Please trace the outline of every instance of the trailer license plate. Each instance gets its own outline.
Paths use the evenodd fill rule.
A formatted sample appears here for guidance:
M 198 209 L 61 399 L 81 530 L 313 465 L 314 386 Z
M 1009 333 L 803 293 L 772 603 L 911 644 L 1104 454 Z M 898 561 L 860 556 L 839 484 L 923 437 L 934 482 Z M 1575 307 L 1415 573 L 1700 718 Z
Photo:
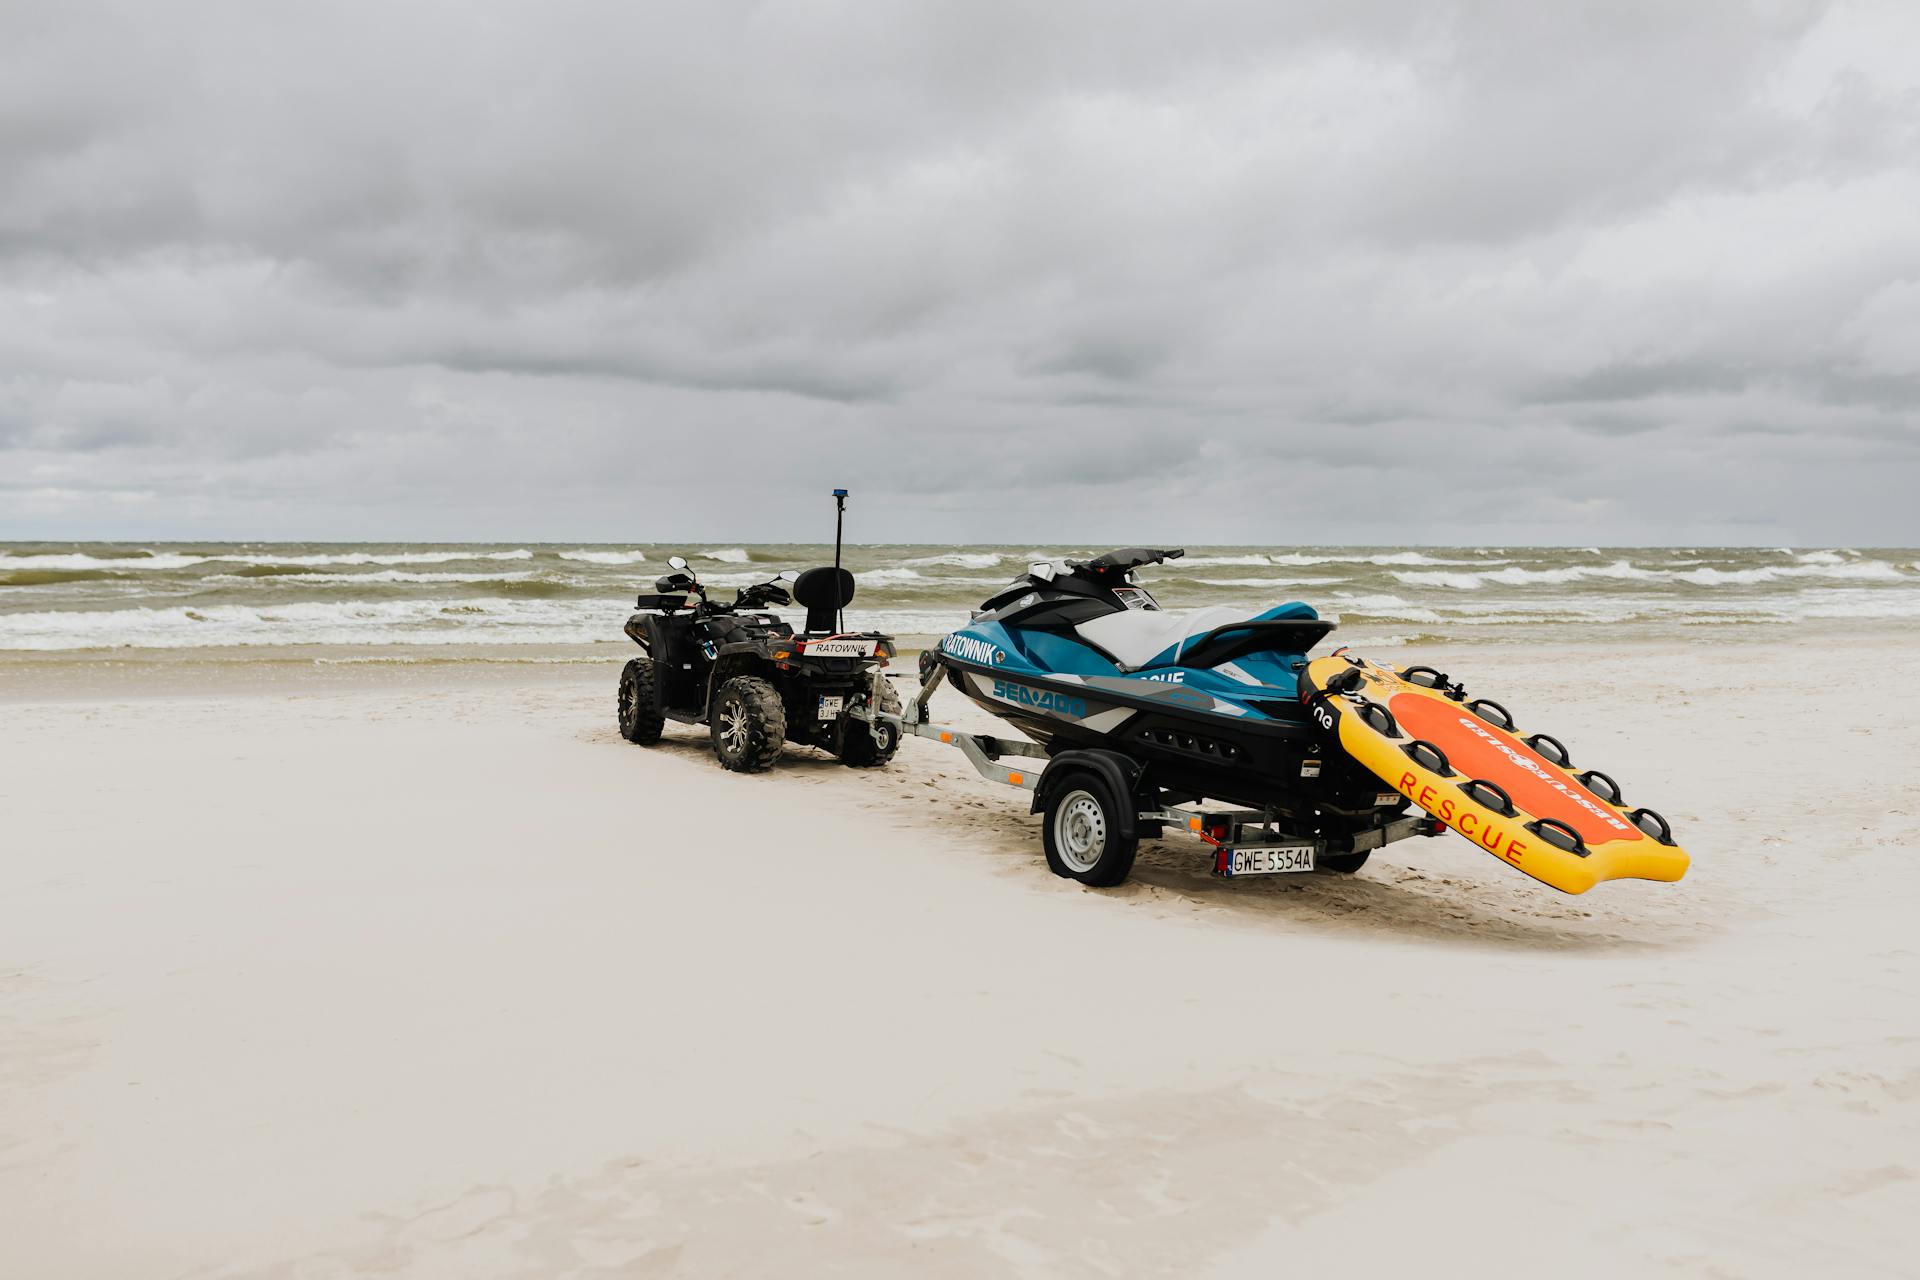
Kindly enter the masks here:
M 821 696 L 819 700 L 817 718 L 821 720 L 828 720 L 836 718 L 842 713 L 844 706 L 844 696 Z
M 1227 871 L 1228 876 L 1279 874 L 1310 872 L 1315 869 L 1315 845 L 1297 845 L 1238 848 L 1232 850 Z

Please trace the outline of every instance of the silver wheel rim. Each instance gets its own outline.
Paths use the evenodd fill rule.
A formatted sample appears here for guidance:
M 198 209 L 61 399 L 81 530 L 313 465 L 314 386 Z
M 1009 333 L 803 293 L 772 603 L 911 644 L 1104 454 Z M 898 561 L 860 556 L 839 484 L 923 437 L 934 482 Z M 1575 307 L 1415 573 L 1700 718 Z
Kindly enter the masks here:
M 629 682 L 623 681 L 619 689 L 618 710 L 619 718 L 622 724 L 627 723 L 631 718 L 637 702 L 636 694 Z
M 737 751 L 744 748 L 748 737 L 748 717 L 745 705 L 735 700 L 722 709 L 721 728 L 722 740 L 729 750 Z
M 1098 801 L 1086 791 L 1076 791 L 1069 794 L 1056 811 L 1054 822 L 1055 846 L 1061 861 L 1072 870 L 1083 873 L 1092 871 L 1105 847 L 1107 833 L 1105 817 Z

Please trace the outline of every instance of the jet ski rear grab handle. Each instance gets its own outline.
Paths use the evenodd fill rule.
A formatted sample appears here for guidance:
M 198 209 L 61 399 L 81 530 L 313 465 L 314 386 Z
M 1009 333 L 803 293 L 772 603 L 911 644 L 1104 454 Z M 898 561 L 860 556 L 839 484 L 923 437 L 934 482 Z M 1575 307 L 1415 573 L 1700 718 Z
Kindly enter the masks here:
M 1137 821 L 1180 829 L 1191 833 L 1224 850 L 1252 841 L 1248 828 L 1258 827 L 1264 840 L 1313 845 L 1319 853 L 1361 853 L 1414 836 L 1437 836 L 1446 828 L 1427 816 L 1408 816 L 1339 840 L 1305 839 L 1271 829 L 1281 816 L 1276 812 L 1242 809 L 1198 811 L 1170 802 L 1138 810 Z M 901 732 L 958 748 L 984 779 L 1029 790 L 1036 788 L 1047 765 L 1017 767 L 1003 762 L 1003 757 L 1050 761 L 1047 751 L 1033 742 L 984 734 L 973 734 L 927 721 L 928 700 L 946 676 L 946 668 L 937 666 L 914 700 L 898 714 L 858 707 L 849 714 L 858 718 L 889 724 Z

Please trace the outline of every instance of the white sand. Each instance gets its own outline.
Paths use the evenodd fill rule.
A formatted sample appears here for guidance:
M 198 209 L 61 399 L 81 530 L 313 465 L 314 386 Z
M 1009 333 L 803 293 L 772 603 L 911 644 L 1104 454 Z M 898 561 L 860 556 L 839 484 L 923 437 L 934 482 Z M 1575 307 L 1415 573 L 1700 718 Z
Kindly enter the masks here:
M 1807 643 L 1538 655 L 1489 648 L 1438 656 L 1673 818 L 1696 860 L 1679 886 L 1620 882 L 1564 898 L 1451 837 L 1395 845 L 1358 876 L 1212 881 L 1197 843 L 1152 845 L 1128 887 L 1096 893 L 1047 875 L 1023 794 L 981 783 L 941 748 L 915 741 L 883 776 L 796 751 L 770 776 L 725 775 L 689 729 L 653 751 L 622 744 L 610 729 L 613 665 L 529 678 L 391 675 L 331 682 L 317 695 L 240 685 L 129 700 L 124 672 L 101 698 L 36 701 L 29 681 L 0 712 L 0 1273 L 10 1277 L 1109 1276 L 1448 1274 L 1910 1276 L 1920 1252 L 1919 652 L 1884 642 L 1836 653 Z

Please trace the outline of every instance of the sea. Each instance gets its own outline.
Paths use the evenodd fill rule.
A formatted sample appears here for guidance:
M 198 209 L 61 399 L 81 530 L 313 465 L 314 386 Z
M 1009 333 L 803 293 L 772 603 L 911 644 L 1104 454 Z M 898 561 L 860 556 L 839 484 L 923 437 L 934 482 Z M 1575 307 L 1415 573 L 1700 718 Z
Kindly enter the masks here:
M 403 660 L 459 649 L 507 657 L 628 647 L 621 625 L 674 553 L 686 557 L 704 584 L 723 595 L 786 570 L 831 563 L 831 545 L 686 543 L 526 544 L 152 543 L 0 543 L 0 651 L 110 653 L 115 651 L 323 646 L 377 650 Z M 1142 580 L 1165 608 L 1305 601 L 1340 623 L 1339 638 L 1373 644 L 1776 635 L 1804 626 L 1898 627 L 1920 621 L 1920 550 L 1860 548 L 1649 548 L 1212 546 L 1187 548 L 1184 558 L 1142 571 Z M 1035 561 L 1088 556 L 1107 548 L 1042 545 L 861 545 L 843 552 L 859 583 L 847 624 L 892 633 L 908 645 L 922 644 L 967 621 L 971 610 Z

